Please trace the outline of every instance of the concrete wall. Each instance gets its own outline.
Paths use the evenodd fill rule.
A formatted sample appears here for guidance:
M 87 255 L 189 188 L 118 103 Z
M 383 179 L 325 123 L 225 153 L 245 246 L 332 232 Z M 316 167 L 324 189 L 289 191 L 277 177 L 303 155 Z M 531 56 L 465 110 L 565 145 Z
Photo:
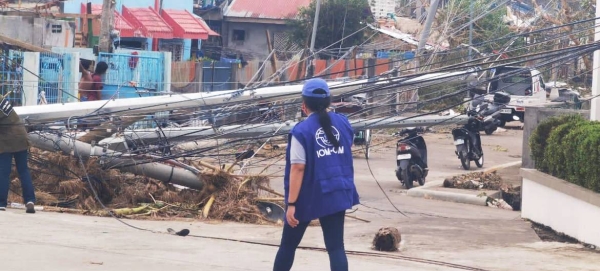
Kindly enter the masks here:
M 522 218 L 528 219 L 537 223 L 550 227 L 554 230 L 572 237 L 582 242 L 600 247 L 600 236 L 599 232 L 600 226 L 600 194 L 594 192 L 543 173 L 530 169 L 523 169 L 521 172 L 523 177 L 522 196 L 522 208 L 521 212 Z
M 75 27 L 74 23 L 66 21 L 42 18 L 37 18 L 17 16 L 0 16 L 0 34 L 28 43 L 41 47 L 48 48 L 52 48 L 53 46 L 64 47 L 73 47 L 75 32 Z
M 566 109 L 548 108 L 528 107 L 525 112 L 525 117 L 523 133 L 522 165 L 522 168 L 533 169 L 535 168 L 535 163 L 531 157 L 531 153 L 529 145 L 529 138 L 535 129 L 540 123 L 546 119 L 554 116 L 570 114 L 580 114 L 588 119 L 591 113 L 587 110 L 574 110 Z
M 229 22 L 225 21 L 223 27 L 223 41 L 225 47 L 247 54 L 249 54 L 260 60 L 264 60 L 269 54 L 267 41 L 266 30 L 269 30 L 271 35 L 271 40 L 273 40 L 273 35 L 278 32 L 282 32 L 286 30 L 286 26 L 284 25 L 265 24 L 253 23 L 243 23 Z M 246 34 L 244 42 L 233 42 L 233 30 L 244 30 Z

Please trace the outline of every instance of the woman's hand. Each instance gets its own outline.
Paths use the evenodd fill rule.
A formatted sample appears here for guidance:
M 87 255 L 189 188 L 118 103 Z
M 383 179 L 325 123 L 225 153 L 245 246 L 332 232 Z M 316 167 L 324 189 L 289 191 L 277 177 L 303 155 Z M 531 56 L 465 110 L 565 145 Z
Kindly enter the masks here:
M 286 219 L 289 225 L 293 228 L 295 228 L 299 223 L 299 222 L 295 217 L 295 206 L 288 206 L 287 208 L 286 215 Z

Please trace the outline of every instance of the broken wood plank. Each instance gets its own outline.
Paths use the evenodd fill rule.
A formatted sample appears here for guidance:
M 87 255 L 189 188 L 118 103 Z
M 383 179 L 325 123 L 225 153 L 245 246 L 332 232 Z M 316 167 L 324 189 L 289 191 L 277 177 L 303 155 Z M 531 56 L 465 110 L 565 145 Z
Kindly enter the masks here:
M 0 42 L 6 43 L 23 48 L 23 49 L 34 52 L 51 52 L 51 50 L 40 47 L 15 39 L 2 35 L 0 35 Z

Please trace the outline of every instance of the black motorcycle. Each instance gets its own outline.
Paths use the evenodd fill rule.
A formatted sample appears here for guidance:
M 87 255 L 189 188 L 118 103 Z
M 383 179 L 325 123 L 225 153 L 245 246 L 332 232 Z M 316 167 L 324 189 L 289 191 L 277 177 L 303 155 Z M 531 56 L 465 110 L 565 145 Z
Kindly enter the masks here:
M 496 102 L 487 100 L 483 95 L 476 95 L 470 103 L 467 109 L 467 115 L 474 115 L 481 114 L 485 116 L 499 111 L 507 105 Z M 480 132 L 484 131 L 486 135 L 490 135 L 494 133 L 498 128 L 504 126 L 503 121 L 498 117 L 487 123 L 483 124 L 480 128 Z M 502 93 L 498 95 L 509 95 Z
M 396 170 L 396 176 L 404 185 L 407 189 L 411 189 L 413 186 L 413 182 L 416 181 L 422 186 L 424 185 L 426 177 L 428 173 L 427 162 L 427 147 L 425 141 L 421 135 L 426 130 L 422 128 L 407 128 L 396 134 L 404 137 L 397 141 L 396 154 L 397 167 Z
M 467 114 L 469 116 L 467 124 L 462 127 L 456 128 L 452 130 L 453 137 L 456 148 L 455 152 L 461 162 L 462 166 L 465 170 L 469 170 L 470 168 L 471 161 L 474 161 L 477 167 L 482 168 L 484 164 L 484 156 L 481 143 L 480 131 L 484 131 L 493 127 L 498 127 L 499 119 L 501 115 L 501 109 L 505 107 L 510 101 L 510 96 L 505 93 L 498 92 L 494 96 L 493 106 L 485 105 L 484 106 L 478 105 L 479 108 L 469 110 Z

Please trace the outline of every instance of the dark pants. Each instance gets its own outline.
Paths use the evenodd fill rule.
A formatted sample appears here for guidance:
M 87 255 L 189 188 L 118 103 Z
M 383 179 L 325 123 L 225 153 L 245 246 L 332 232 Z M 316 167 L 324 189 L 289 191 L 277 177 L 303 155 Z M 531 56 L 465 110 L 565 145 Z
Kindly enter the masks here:
M 329 255 L 330 263 L 330 269 L 333 271 L 348 271 L 348 263 L 344 247 L 344 226 L 345 210 L 319 219 L 323 233 L 326 249 Z M 273 271 L 289 271 L 292 267 L 295 256 L 295 252 L 303 237 L 303 236 L 310 222 L 300 223 L 295 229 L 286 224 L 284 226 L 280 247 L 276 256 Z
M 35 202 L 35 195 L 32 180 L 28 166 L 28 150 L 11 153 L 0 153 L 0 207 L 6 207 L 10 184 L 10 175 L 12 168 L 12 161 L 14 156 L 15 162 L 20 181 L 21 181 L 22 193 L 24 203 L 31 202 Z

